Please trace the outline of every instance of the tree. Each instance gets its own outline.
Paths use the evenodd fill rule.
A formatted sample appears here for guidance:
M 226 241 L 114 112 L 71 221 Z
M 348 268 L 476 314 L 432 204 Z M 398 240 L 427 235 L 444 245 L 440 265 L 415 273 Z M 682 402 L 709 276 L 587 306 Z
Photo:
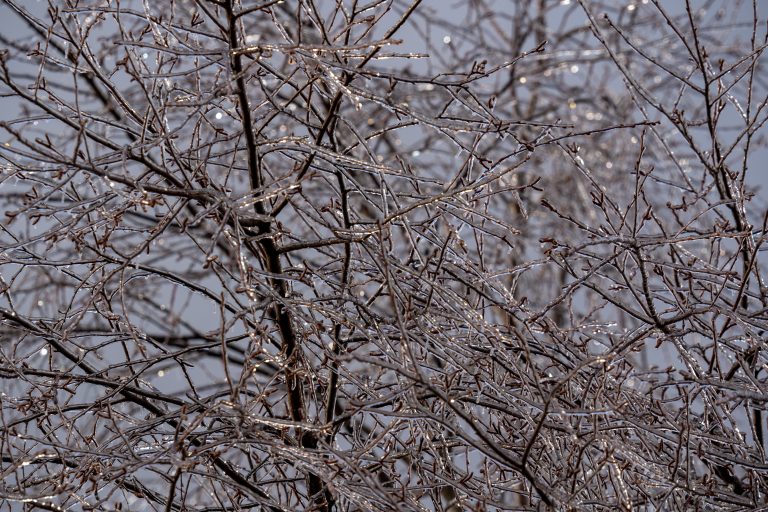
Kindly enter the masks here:
M 3 97 L 0 255 L 0 358 L 3 479 L 0 510 L 416 510 L 741 510 L 765 503 L 766 299 L 763 247 L 768 216 L 757 186 L 766 144 L 766 16 L 757 2 L 467 1 L 423 1 L 49 0 L 48 4 L 4 0 L 0 79 Z

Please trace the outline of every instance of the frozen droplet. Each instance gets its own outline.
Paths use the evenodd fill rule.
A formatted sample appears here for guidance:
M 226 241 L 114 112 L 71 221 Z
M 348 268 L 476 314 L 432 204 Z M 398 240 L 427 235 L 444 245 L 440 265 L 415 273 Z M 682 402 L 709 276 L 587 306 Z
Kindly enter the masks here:
M 605 163 L 605 167 L 608 169 L 611 169 L 613 167 L 613 163 L 609 161 Z
M 419 150 L 415 150 L 410 154 L 414 157 L 419 157 L 421 153 L 420 152 Z
M 449 35 L 445 35 L 443 38 L 443 43 L 446 44 L 450 44 L 451 42 L 451 37 Z
M 631 12 L 635 10 L 636 9 L 636 5 L 634 4 L 629 4 L 627 7 L 627 11 Z
M 636 144 L 638 143 L 638 139 L 636 137 L 632 136 L 630 140 L 632 144 Z
M 157 372 L 157 376 L 160 377 L 164 377 L 165 373 L 164 370 L 160 370 Z
M 527 78 L 525 77 L 521 77 L 520 76 L 519 81 L 521 84 L 525 84 L 527 82 Z
M 142 58 L 144 59 L 148 59 L 149 55 L 146 52 L 142 54 Z
M 221 112 L 217 112 L 215 115 L 216 119 L 218 120 L 222 119 L 223 115 Z
M 44 348 L 41 349 L 39 353 L 40 353 L 41 356 L 46 356 L 48 353 L 48 349 L 44 347 Z
M 561 0 L 560 4 L 564 6 L 570 5 L 571 4 L 571 0 Z
M 38 300 L 37 302 L 37 306 L 40 307 L 44 306 L 44 301 L 42 300 Z
M 569 108 L 571 109 L 575 109 L 577 106 L 576 102 L 572 99 L 570 99 L 568 103 Z
M 575 65 L 571 65 L 570 69 L 571 73 L 577 73 L 579 70 L 579 66 L 574 64 Z

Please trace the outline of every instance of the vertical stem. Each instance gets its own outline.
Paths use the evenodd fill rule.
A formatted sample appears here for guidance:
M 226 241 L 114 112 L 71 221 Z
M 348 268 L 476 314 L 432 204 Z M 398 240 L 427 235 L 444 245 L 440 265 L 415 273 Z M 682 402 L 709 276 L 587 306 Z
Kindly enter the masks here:
M 227 15 L 229 44 L 231 52 L 231 65 L 235 80 L 244 136 L 246 143 L 248 168 L 251 188 L 255 191 L 263 187 L 262 165 L 255 138 L 242 63 L 241 56 L 233 51 L 239 46 L 237 36 L 236 17 L 234 13 L 234 0 L 227 0 L 225 6 Z M 303 398 L 303 384 L 298 371 L 299 350 L 290 312 L 280 300 L 274 303 L 271 313 L 280 331 L 282 342 L 282 348 L 286 361 L 284 376 L 287 390 L 288 408 L 292 420 L 298 423 L 305 421 L 306 416 Z M 288 292 L 285 280 L 281 278 L 282 268 L 276 244 L 271 237 L 264 236 L 259 239 L 259 246 L 265 268 L 270 273 L 269 284 L 280 298 L 287 298 Z M 316 474 L 309 472 L 307 476 L 308 494 L 315 499 L 317 510 L 323 512 L 328 509 L 326 501 L 322 493 L 323 485 L 322 481 Z M 299 430 L 299 436 L 302 447 L 313 450 L 317 448 L 317 436 L 310 432 Z M 254 204 L 255 211 L 262 219 L 266 212 L 263 202 L 257 200 Z M 271 223 L 264 221 L 258 224 L 259 234 L 266 234 L 271 230 Z

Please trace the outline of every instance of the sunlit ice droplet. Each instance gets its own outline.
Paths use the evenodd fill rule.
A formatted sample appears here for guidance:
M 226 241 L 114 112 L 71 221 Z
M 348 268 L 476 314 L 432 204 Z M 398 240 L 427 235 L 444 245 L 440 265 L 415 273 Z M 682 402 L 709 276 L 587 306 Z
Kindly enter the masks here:
M 450 44 L 451 42 L 451 37 L 449 35 L 445 35 L 443 38 L 443 43 L 446 44 Z
M 573 73 L 577 73 L 579 70 L 579 66 L 574 64 L 570 67 L 570 71 Z
M 527 82 L 527 78 L 525 77 L 521 77 L 520 76 L 519 81 L 521 84 L 525 84 Z
M 221 112 L 217 112 L 215 116 L 217 120 L 218 120 L 222 119 L 223 115 Z

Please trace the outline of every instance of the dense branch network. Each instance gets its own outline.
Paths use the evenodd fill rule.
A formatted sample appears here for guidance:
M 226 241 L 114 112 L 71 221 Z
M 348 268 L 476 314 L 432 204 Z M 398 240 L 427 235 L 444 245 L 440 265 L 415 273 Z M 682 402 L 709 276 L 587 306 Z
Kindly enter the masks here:
M 765 422 L 768 305 L 762 253 L 768 217 L 754 168 L 766 149 L 766 16 L 758 3 L 565 0 L 444 2 L 440 0 L 247 1 L 233 0 L 3 2 L 0 13 L 16 25 L 0 35 L 0 204 L 0 380 L 1 512 L 29 505 L 50 510 L 421 510 L 744 510 L 764 503 L 766 491 Z

